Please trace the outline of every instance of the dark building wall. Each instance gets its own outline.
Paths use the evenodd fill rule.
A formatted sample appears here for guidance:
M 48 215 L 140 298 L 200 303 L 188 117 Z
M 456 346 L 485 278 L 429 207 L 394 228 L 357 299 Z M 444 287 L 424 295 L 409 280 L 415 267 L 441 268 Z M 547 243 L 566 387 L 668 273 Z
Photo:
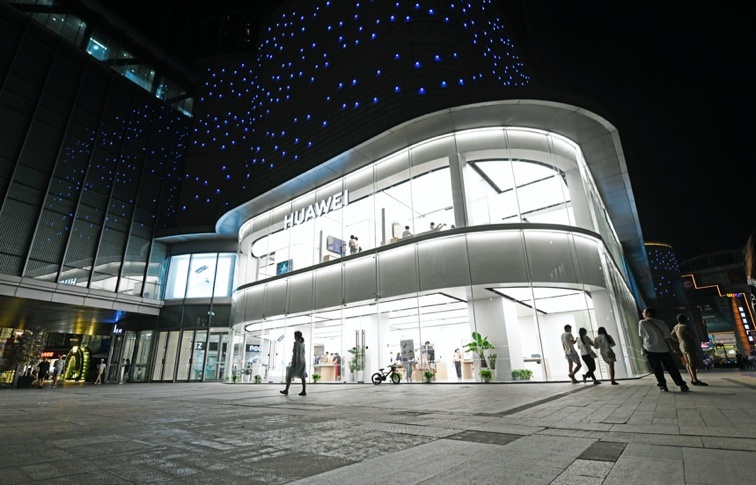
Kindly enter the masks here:
M 211 231 L 220 214 L 401 123 L 438 110 L 474 102 L 518 97 L 530 80 L 504 26 L 498 6 L 490 1 L 470 2 L 394 2 L 384 1 L 342 2 L 297 0 L 285 2 L 262 26 L 257 55 L 218 59 L 202 66 L 203 80 L 199 88 L 176 229 L 195 227 Z
M 183 155 L 188 135 L 188 119 L 80 50 L 6 4 L 0 2 L 0 272 L 4 274 L 133 294 L 149 292 L 154 299 L 156 289 L 142 289 L 151 255 L 156 268 L 163 260 L 151 243 L 156 229 L 170 224 L 176 208 Z

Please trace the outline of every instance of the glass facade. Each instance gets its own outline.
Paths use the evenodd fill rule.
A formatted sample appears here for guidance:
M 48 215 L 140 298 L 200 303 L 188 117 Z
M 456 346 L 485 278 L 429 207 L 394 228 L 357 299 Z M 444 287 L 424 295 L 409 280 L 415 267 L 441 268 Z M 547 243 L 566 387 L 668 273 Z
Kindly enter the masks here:
M 283 380 L 295 329 L 303 332 L 308 346 L 309 373 L 321 374 L 325 380 L 367 380 L 355 362 L 364 362 L 364 374 L 401 359 L 405 380 L 422 380 L 422 371 L 430 370 L 438 380 L 458 380 L 452 358 L 455 349 L 463 349 L 477 330 L 495 346 L 493 364 L 496 380 L 510 380 L 514 370 L 529 369 L 536 380 L 566 380 L 568 371 L 560 339 L 565 324 L 572 325 L 574 334 L 583 326 L 593 336 L 601 325 L 617 340 L 617 376 L 628 377 L 644 371 L 636 330 L 636 305 L 627 283 L 620 246 L 578 147 L 565 138 L 539 130 L 497 127 L 452 133 L 412 146 L 249 220 L 240 231 L 239 289 L 234 294 L 235 343 L 230 365 L 272 381 Z M 477 379 L 479 356 L 467 353 L 461 369 L 462 379 Z M 608 375 L 602 361 L 598 372 Z M 364 359 L 356 355 L 365 347 Z

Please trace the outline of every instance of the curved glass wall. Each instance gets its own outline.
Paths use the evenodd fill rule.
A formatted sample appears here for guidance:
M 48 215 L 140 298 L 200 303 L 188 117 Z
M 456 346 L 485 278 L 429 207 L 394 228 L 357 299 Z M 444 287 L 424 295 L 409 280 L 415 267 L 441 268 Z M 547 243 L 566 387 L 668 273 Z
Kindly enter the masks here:
M 509 128 L 488 128 L 454 133 L 419 144 L 388 157 L 248 221 L 241 230 L 240 281 L 252 282 L 308 267 L 359 252 L 395 243 L 404 238 L 453 228 L 505 223 L 549 223 L 584 228 L 601 234 L 614 260 L 623 268 L 620 245 L 578 147 L 565 138 L 540 131 Z
M 456 132 L 405 149 L 248 221 L 240 231 L 239 282 L 233 302 L 235 330 L 231 368 L 272 381 L 283 380 L 296 329 L 303 332 L 308 346 L 309 374 L 320 374 L 325 381 L 365 380 L 379 368 L 399 360 L 405 380 L 422 380 L 423 371 L 430 370 L 437 380 L 476 380 L 482 363 L 477 355 L 465 354 L 458 377 L 452 354 L 470 341 L 473 330 L 482 333 L 496 347 L 486 360 L 493 363 L 495 380 L 512 380 L 513 371 L 528 369 L 536 380 L 567 380 L 568 369 L 560 339 L 565 324 L 572 325 L 574 335 L 584 326 L 592 337 L 601 325 L 617 340 L 617 377 L 632 376 L 644 371 L 637 331 L 636 305 L 629 288 L 620 246 L 578 146 L 566 139 L 543 131 L 512 128 L 492 128 Z M 606 377 L 609 371 L 599 361 L 599 372 Z

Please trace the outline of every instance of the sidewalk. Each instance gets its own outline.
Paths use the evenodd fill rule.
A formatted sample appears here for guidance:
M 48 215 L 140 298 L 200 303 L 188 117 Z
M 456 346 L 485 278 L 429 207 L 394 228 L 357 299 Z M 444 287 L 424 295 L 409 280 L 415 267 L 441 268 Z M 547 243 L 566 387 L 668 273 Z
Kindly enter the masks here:
M 756 476 L 756 372 L 717 370 L 700 374 L 711 386 L 694 388 L 686 395 L 672 385 L 669 393 L 659 392 L 652 377 L 621 382 L 620 386 L 563 383 L 364 385 L 328 384 L 307 385 L 308 396 L 278 394 L 279 384 L 192 384 L 66 385 L 60 389 L 0 389 L 0 484 L 31 483 L 136 483 L 345 484 L 564 484 L 750 484 Z

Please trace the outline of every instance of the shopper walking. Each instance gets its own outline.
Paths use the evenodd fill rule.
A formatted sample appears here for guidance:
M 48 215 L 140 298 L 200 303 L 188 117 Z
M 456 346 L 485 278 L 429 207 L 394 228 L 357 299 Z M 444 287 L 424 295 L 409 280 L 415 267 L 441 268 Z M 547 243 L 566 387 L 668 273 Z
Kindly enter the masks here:
M 46 358 L 42 358 L 42 359 L 37 366 L 37 380 L 38 388 L 43 388 L 50 369 L 50 362 Z
M 642 314 L 644 319 L 639 322 L 639 335 L 643 341 L 643 351 L 647 358 L 649 365 L 654 373 L 657 380 L 657 385 L 662 391 L 669 392 L 664 374 L 665 368 L 677 386 L 679 386 L 682 392 L 688 392 L 689 389 L 679 372 L 672 356 L 670 346 L 666 339 L 671 339 L 671 335 L 666 323 L 661 320 L 655 318 L 656 313 L 653 308 L 648 307 L 644 309 Z
M 595 372 L 596 366 L 595 361 L 596 355 L 591 348 L 596 346 L 593 341 L 587 336 L 587 331 L 584 327 L 579 329 L 578 347 L 580 350 L 582 358 L 586 365 L 588 372 L 582 375 L 584 384 L 589 376 L 592 380 L 594 385 L 601 384 L 601 381 L 597 380 L 595 376 Z
M 599 327 L 597 331 L 597 335 L 594 341 L 595 345 L 599 350 L 600 355 L 609 368 L 611 385 L 620 385 L 615 379 L 615 369 L 616 355 L 612 348 L 616 345 L 614 340 L 606 331 L 604 327 Z
M 458 379 L 462 378 L 461 364 L 462 366 L 462 355 L 459 348 L 458 348 L 454 350 L 453 356 L 453 360 L 456 373 Z
M 57 360 L 53 363 L 52 378 L 53 378 L 52 383 L 52 388 L 56 388 L 60 376 L 63 370 L 65 361 L 64 360 L 65 357 L 63 355 L 59 355 Z
M 576 340 L 571 333 L 571 325 L 564 325 L 564 332 L 561 337 L 562 346 L 565 353 L 565 357 L 568 362 L 569 376 L 573 384 L 578 383 L 578 381 L 575 377 L 575 374 L 580 370 L 582 366 L 579 355 L 574 346 Z M 573 370 L 573 364 L 575 365 Z
M 97 368 L 98 372 L 97 379 L 96 377 L 95 385 L 97 385 L 102 384 L 103 380 L 103 375 L 107 367 L 104 359 L 101 359 L 100 363 Z
M 295 339 L 291 363 L 288 370 L 286 378 L 286 385 L 285 389 L 280 391 L 281 394 L 288 395 L 289 390 L 291 383 L 294 378 L 300 378 L 302 382 L 302 391 L 298 394 L 301 396 L 306 396 L 306 379 L 307 375 L 306 370 L 305 354 L 304 339 L 300 331 L 296 331 L 294 334 Z
M 696 345 L 696 337 L 687 325 L 688 317 L 683 314 L 678 314 L 676 318 L 678 322 L 671 332 L 671 338 L 677 342 L 679 346 L 682 360 L 691 379 L 691 384 L 695 386 L 707 386 L 709 385 L 699 380 L 697 375 L 698 367 L 698 360 L 695 353 Z

